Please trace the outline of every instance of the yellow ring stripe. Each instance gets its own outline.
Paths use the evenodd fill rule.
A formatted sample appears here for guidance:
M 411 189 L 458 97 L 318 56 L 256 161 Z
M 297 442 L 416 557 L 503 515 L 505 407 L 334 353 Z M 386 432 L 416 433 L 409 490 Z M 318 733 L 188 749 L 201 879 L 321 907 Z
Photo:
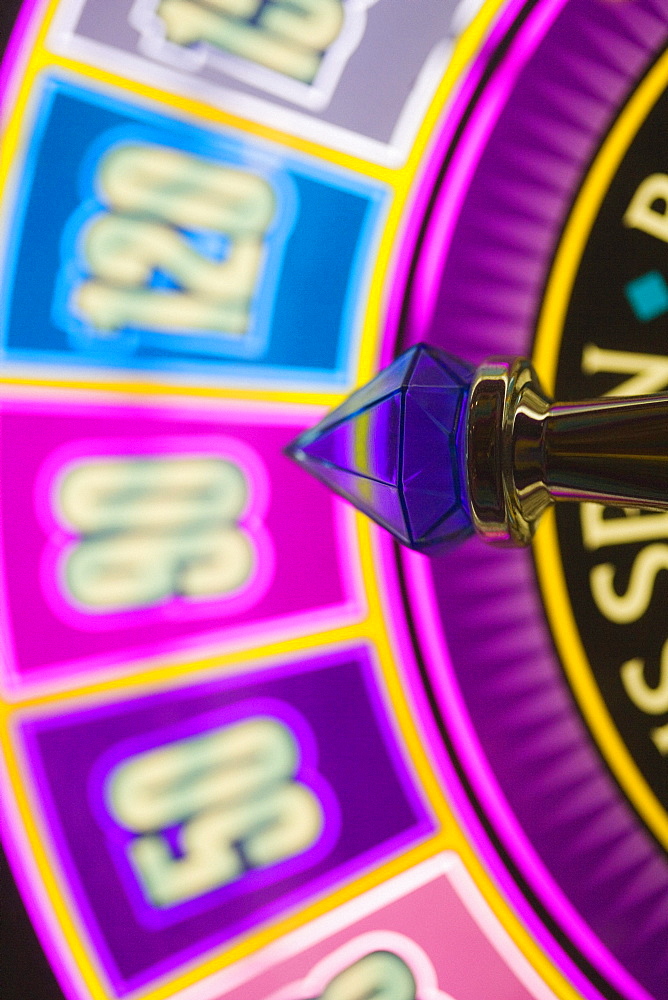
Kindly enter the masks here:
M 535 553 L 539 582 L 556 645 L 570 683 L 590 729 L 613 772 L 632 804 L 660 842 L 668 849 L 668 815 L 639 770 L 616 727 L 599 689 L 578 631 L 566 583 L 557 534 L 555 512 L 550 510 L 536 536 Z M 553 393 L 556 371 L 566 312 L 584 249 L 606 193 L 628 149 L 647 116 L 668 85 L 668 50 L 641 82 L 611 130 L 584 183 L 566 227 L 549 280 L 539 322 L 533 358 L 544 385 Z

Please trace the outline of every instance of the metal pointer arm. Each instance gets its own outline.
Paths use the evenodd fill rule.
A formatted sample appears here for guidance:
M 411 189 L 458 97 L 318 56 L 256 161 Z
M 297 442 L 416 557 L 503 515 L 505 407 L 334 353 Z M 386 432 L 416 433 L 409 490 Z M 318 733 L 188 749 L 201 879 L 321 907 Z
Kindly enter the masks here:
M 475 531 L 493 544 L 528 545 L 540 515 L 555 501 L 574 500 L 641 508 L 668 509 L 668 395 L 603 399 L 574 403 L 555 403 L 545 394 L 529 361 L 522 358 L 492 358 L 476 369 L 428 345 L 416 345 L 289 447 L 292 457 L 412 548 L 435 555 Z

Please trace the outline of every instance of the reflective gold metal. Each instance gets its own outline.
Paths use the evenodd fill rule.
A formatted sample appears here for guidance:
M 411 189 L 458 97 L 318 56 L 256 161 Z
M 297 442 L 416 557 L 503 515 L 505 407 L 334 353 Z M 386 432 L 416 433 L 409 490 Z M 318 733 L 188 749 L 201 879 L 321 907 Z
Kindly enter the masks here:
M 542 389 L 530 362 L 522 358 L 491 358 L 477 369 L 469 398 L 467 457 L 468 490 L 474 527 L 485 540 L 502 545 L 528 545 L 539 517 L 551 503 L 562 500 L 594 501 L 610 505 L 668 510 L 668 395 L 600 399 L 574 403 L 553 403 Z

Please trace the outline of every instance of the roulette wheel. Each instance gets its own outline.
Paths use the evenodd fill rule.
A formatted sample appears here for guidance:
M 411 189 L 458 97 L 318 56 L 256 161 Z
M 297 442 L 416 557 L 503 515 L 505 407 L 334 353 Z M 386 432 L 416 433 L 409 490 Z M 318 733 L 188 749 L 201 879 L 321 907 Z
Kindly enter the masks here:
M 3 896 L 7 899 L 6 996 L 77 1000 L 420 1000 L 668 999 L 668 651 L 666 625 L 668 514 L 578 504 L 545 517 L 531 551 L 493 550 L 474 539 L 433 560 L 403 549 L 286 458 L 288 443 L 406 347 L 424 340 L 475 363 L 498 353 L 530 355 L 547 389 L 562 400 L 665 391 L 668 381 L 668 6 L 665 0 L 420 0 L 28 0 L 3 7 L 2 142 L 0 153 L 2 364 L 0 383 Z

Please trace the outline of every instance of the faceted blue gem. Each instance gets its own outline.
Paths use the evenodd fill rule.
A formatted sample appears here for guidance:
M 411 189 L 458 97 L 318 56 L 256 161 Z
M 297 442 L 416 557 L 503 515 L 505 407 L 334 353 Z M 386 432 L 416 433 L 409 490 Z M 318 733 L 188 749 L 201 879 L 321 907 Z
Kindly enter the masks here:
M 467 401 L 475 369 L 433 347 L 420 343 L 403 354 L 370 382 L 350 396 L 315 427 L 301 435 L 288 449 L 289 454 L 312 473 L 408 546 L 419 551 L 433 553 L 443 551 L 473 533 L 466 491 L 465 461 Z

